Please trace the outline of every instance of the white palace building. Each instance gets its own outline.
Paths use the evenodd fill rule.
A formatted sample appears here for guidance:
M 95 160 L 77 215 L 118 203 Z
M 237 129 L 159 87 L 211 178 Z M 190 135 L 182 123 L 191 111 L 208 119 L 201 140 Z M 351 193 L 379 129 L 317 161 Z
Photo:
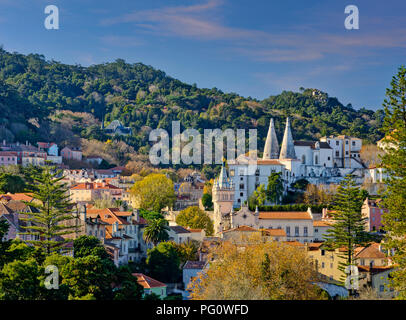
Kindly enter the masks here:
M 361 183 L 367 178 L 373 175 L 370 169 L 365 168 L 360 159 L 360 153 L 362 145 L 361 139 L 346 136 L 324 137 L 317 141 L 294 141 L 289 118 L 287 120 L 281 147 L 279 145 L 275 130 L 273 118 L 271 118 L 262 159 L 255 159 L 245 155 L 240 155 L 237 159 L 228 161 L 228 173 L 223 163 L 219 177 L 215 179 L 213 187 L 214 218 L 215 232 L 220 232 L 226 229 L 238 227 L 242 222 L 237 222 L 240 215 L 254 228 L 270 227 L 265 220 L 269 220 L 273 214 L 249 213 L 248 209 L 244 204 L 248 202 L 249 197 L 261 183 L 266 187 L 268 183 L 268 177 L 274 172 L 281 173 L 283 180 L 285 191 L 289 188 L 290 184 L 300 179 L 304 179 L 313 184 L 337 184 L 348 174 L 354 175 L 357 182 Z M 300 224 L 294 222 L 306 230 L 306 234 L 310 236 L 313 232 L 310 227 L 313 221 L 312 212 L 296 213 L 290 216 L 301 217 Z M 226 216 L 227 228 L 223 221 Z M 278 220 L 278 224 L 282 227 L 283 223 Z M 284 217 L 280 214 L 279 219 Z

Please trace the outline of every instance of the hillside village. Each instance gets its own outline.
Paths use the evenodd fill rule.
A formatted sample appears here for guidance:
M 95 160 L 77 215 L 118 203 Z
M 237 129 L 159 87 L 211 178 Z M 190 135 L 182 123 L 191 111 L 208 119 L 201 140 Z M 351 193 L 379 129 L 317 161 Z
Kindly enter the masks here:
M 270 122 L 262 158 L 256 160 L 256 171 L 248 174 L 248 165 L 253 161 L 247 156 L 241 156 L 234 161 L 223 163 L 219 174 L 214 181 L 209 181 L 198 171 L 191 172 L 180 181 L 172 183 L 175 202 L 161 211 L 168 223 L 167 239 L 179 245 L 194 242 L 197 246 L 195 256 L 179 265 L 182 276 L 176 283 L 169 283 L 139 272 L 132 273 L 143 287 L 145 295 L 153 293 L 162 299 L 172 294 L 181 299 L 190 299 L 189 284 L 209 266 L 211 250 L 224 241 L 243 245 L 249 236 L 258 236 L 265 242 L 280 242 L 304 251 L 312 260 L 319 276 L 319 286 L 329 293 L 332 298 L 347 297 L 349 292 L 340 283 L 342 274 L 338 267 L 341 260 L 340 249 L 328 250 L 323 245 L 324 237 L 334 223 L 330 206 L 290 203 L 280 204 L 287 193 L 307 193 L 295 187 L 295 182 L 306 180 L 306 184 L 322 186 L 339 184 L 347 175 L 351 175 L 360 187 L 367 181 L 369 185 L 384 184 L 385 174 L 383 169 L 375 166 L 367 167 L 361 160 L 362 139 L 344 135 L 323 137 L 318 141 L 294 141 L 295 129 L 287 118 L 281 147 L 278 142 L 273 118 Z M 72 241 L 84 235 L 96 237 L 103 245 L 110 258 L 116 266 L 143 263 L 155 245 L 143 235 L 150 222 L 142 215 L 143 209 L 131 189 L 136 181 L 133 176 L 126 175 L 126 166 L 97 169 L 103 159 L 96 154 L 86 158 L 79 147 L 67 146 L 61 149 L 54 142 L 37 142 L 35 146 L 28 143 L 9 143 L 4 140 L 1 145 L 0 164 L 4 170 L 12 166 L 33 167 L 56 166 L 62 173 L 61 182 L 66 183 L 74 217 L 68 224 L 79 227 L 75 232 L 62 237 Z M 372 288 L 379 297 L 394 297 L 395 293 L 388 285 L 389 274 L 394 268 L 390 257 L 378 241 L 356 248 L 355 259 L 360 277 L 361 288 Z M 24 241 L 34 240 L 29 237 L 20 235 L 27 222 L 21 219 L 21 212 L 36 212 L 29 204 L 35 200 L 29 193 L 20 193 L 0 194 L 0 220 L 5 220 L 10 226 L 4 240 L 19 238 Z M 381 239 L 383 235 L 382 215 L 388 210 L 380 206 L 378 195 L 372 191 L 364 200 L 361 214 L 366 220 L 365 231 Z M 198 208 L 206 213 L 213 224 L 213 234 L 207 234 L 205 228 L 194 228 L 178 225 L 177 215 L 187 208 Z M 262 184 L 267 189 L 269 178 L 273 174 L 280 174 L 283 192 L 275 199 L 250 208 L 249 199 Z M 106 128 L 128 134 L 130 129 L 124 128 L 119 121 Z M 88 168 L 72 169 L 68 166 L 74 161 L 91 164 Z M 63 248 L 63 255 L 73 256 L 72 242 L 68 242 Z M 213 204 L 204 206 L 202 198 L 209 193 Z M 382 140 L 379 147 L 386 149 Z M 106 206 L 99 206 L 104 201 Z

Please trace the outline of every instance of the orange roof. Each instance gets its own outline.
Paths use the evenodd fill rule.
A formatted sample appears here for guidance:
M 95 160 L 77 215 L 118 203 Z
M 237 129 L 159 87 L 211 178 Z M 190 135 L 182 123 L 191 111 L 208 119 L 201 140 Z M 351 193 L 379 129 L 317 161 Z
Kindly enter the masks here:
M 187 228 L 187 230 L 188 230 L 192 233 L 199 233 L 204 229 L 193 229 Z
M 260 212 L 259 215 L 259 219 L 264 219 L 283 220 L 312 220 L 312 218 L 309 212 L 276 212 L 278 211 L 272 212 Z
M 93 218 L 98 216 L 99 215 L 102 221 L 111 225 L 116 222 L 120 225 L 128 225 L 129 223 L 124 219 L 118 216 L 114 210 L 114 207 L 112 211 L 112 209 L 108 208 L 109 209 L 91 209 L 87 210 L 87 215 L 88 215 Z
M 166 287 L 166 284 L 147 276 L 141 273 L 133 273 L 132 275 L 136 277 L 139 284 L 145 289 L 151 288 Z
M 238 227 L 231 229 L 226 230 L 221 233 L 226 233 L 235 231 L 244 232 L 257 232 L 258 230 L 254 228 L 247 226 L 242 226 Z
M 284 243 L 292 246 L 298 247 L 302 247 L 306 246 L 304 244 L 297 241 L 285 241 Z
M 8 193 L 6 194 L 1 194 L 0 197 L 8 197 L 11 199 L 9 200 L 25 201 L 29 202 L 33 200 L 34 199 L 30 196 L 28 196 L 33 194 L 29 193 L 26 193 L 28 194 L 22 193 L 16 193 L 14 194 Z
M 355 257 L 357 258 L 378 259 L 383 259 L 387 258 L 385 254 L 381 251 L 379 249 L 379 243 L 374 243 L 369 246 L 363 248 L 357 253 Z
M 323 244 L 323 242 L 318 242 L 320 243 L 308 243 L 308 246 L 309 250 L 316 250 L 320 248 Z
M 286 236 L 286 234 L 285 230 L 281 229 L 264 229 L 263 232 L 270 236 L 282 236 L 282 237 Z
M 258 166 L 259 165 L 282 165 L 282 163 L 278 160 L 274 159 L 270 159 L 262 160 L 263 159 L 257 161 Z
M 316 227 L 327 227 L 331 226 L 331 222 L 324 221 L 320 220 L 315 220 L 317 221 L 313 221 L 313 226 Z
M 87 183 L 81 183 L 71 188 L 71 190 L 77 190 L 96 189 L 114 189 L 118 190 L 121 189 L 113 185 L 106 183 L 97 183 L 95 182 L 91 183 L 85 182 Z

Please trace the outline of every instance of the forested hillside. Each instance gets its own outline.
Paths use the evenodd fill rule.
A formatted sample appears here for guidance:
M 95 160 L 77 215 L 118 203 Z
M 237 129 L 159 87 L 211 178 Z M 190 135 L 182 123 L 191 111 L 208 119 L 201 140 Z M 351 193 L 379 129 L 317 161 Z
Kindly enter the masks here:
M 159 127 L 170 130 L 172 120 L 180 120 L 183 128 L 192 127 L 201 130 L 205 128 L 257 128 L 260 140 L 258 148 L 262 149 L 267 131 L 270 117 L 274 117 L 278 135 L 281 139 L 286 115 L 291 115 L 294 139 L 316 139 L 323 135 L 338 134 L 346 134 L 356 136 L 374 142 L 382 137 L 379 131 L 383 115 L 383 111 L 355 110 L 350 105 L 344 106 L 335 98 L 328 97 L 326 93 L 302 88 L 300 92 L 284 92 L 261 101 L 240 96 L 234 93 L 227 94 L 217 89 L 201 89 L 181 82 L 168 76 L 163 72 L 141 63 L 129 64 L 122 60 L 88 67 L 62 64 L 55 61 L 46 61 L 44 56 L 35 54 L 25 55 L 0 50 L 0 139 L 22 141 L 55 140 L 63 145 L 66 139 L 84 138 L 105 141 L 109 138 L 100 129 L 101 121 L 104 117 L 106 125 L 114 119 L 120 119 L 125 126 L 130 126 L 133 132 L 132 136 L 121 139 L 140 153 L 146 154 L 148 150 L 148 134 L 151 129 Z

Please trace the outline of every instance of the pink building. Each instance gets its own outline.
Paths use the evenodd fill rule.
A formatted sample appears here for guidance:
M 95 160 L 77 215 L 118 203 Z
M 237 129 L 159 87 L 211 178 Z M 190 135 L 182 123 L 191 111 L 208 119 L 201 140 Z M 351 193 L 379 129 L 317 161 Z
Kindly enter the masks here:
M 0 151 L 0 166 L 17 165 L 17 157 L 18 159 L 17 153 L 14 152 Z
M 379 231 L 381 230 L 383 226 L 382 220 L 382 216 L 386 211 L 387 213 L 387 209 L 380 207 L 381 199 L 373 200 L 367 198 L 364 202 L 362 209 L 362 213 L 363 217 L 367 218 L 366 227 L 368 232 L 369 231 Z
M 71 148 L 67 147 L 66 147 L 61 150 L 61 155 L 63 159 L 70 159 L 80 161 L 82 161 L 82 152 L 79 148 L 73 147 Z

